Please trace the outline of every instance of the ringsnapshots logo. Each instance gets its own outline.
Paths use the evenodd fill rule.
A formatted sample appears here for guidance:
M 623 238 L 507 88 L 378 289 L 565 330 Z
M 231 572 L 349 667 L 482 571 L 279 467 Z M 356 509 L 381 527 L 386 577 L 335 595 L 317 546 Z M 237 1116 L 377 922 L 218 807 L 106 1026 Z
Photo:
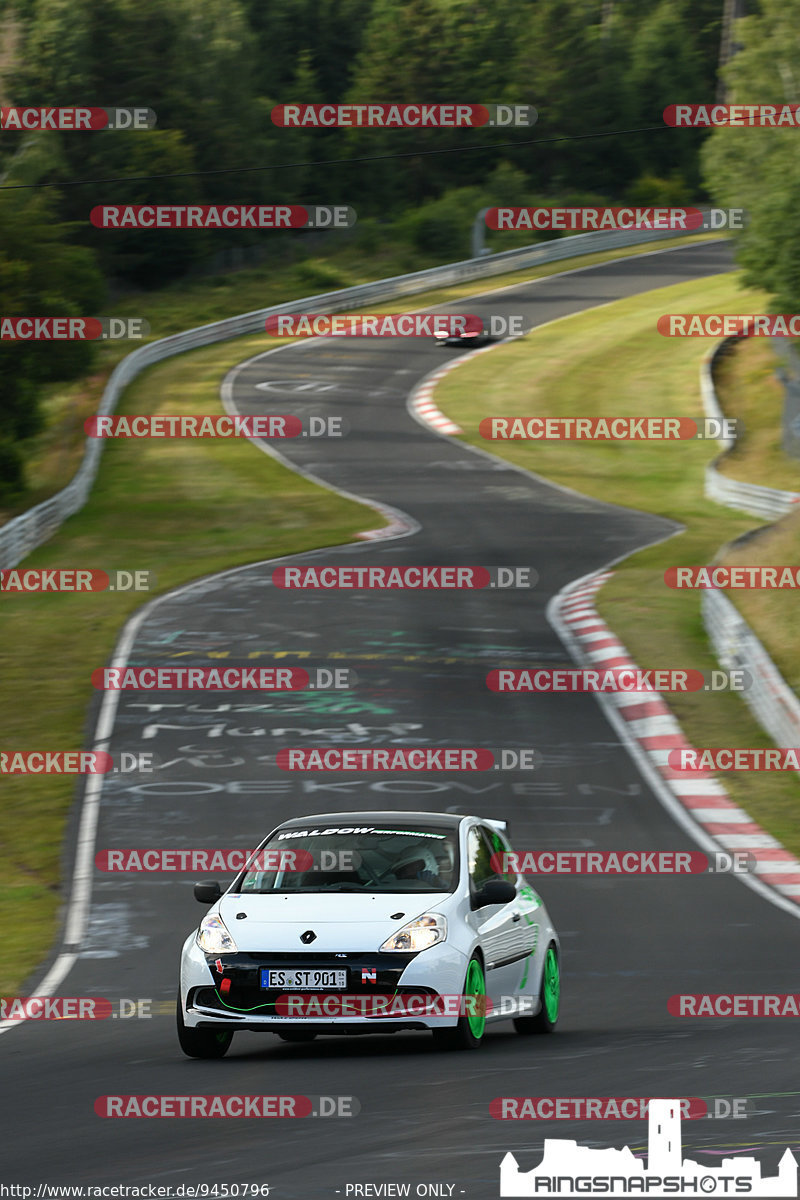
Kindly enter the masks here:
M 654 1098 L 649 1101 L 647 1165 L 626 1146 L 622 1150 L 582 1147 L 572 1139 L 544 1139 L 541 1164 L 528 1171 L 521 1171 L 516 1157 L 508 1152 L 500 1164 L 500 1197 L 566 1197 L 580 1195 L 671 1197 L 710 1195 L 742 1195 L 766 1197 L 798 1197 L 798 1165 L 788 1147 L 780 1160 L 777 1176 L 763 1177 L 759 1162 L 753 1157 L 723 1157 L 719 1163 L 711 1166 L 683 1157 L 681 1133 L 682 1100 Z

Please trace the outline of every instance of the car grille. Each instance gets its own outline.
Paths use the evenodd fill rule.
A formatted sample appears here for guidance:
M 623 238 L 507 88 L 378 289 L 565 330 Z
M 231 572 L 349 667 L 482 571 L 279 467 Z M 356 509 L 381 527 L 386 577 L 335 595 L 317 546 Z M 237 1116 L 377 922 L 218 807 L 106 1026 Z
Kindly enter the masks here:
M 288 994 L 286 989 L 261 989 L 261 969 L 300 966 L 307 969 L 346 969 L 347 985 L 344 989 L 302 990 L 304 994 L 347 994 L 351 995 L 392 994 L 398 991 L 434 992 L 426 988 L 399 989 L 399 979 L 408 964 L 417 954 L 365 954 L 351 953 L 341 956 L 329 953 L 321 954 L 292 952 L 276 954 L 239 953 L 206 958 L 216 986 L 197 989 L 190 999 L 190 1004 L 229 1013 L 233 1010 L 246 1016 L 269 1017 L 275 1013 L 274 1005 L 278 997 Z M 223 994 L 219 991 L 222 980 L 230 980 L 230 989 Z

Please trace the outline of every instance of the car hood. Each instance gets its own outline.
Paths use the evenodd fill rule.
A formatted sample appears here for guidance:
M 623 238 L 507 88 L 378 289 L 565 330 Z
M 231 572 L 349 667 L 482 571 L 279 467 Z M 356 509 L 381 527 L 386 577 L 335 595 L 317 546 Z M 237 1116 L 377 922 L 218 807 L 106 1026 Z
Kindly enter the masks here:
M 219 913 L 241 952 L 296 950 L 300 952 L 341 951 L 376 951 L 389 935 L 420 915 L 438 908 L 453 897 L 448 893 L 411 894 L 407 893 L 315 893 L 303 895 L 246 895 L 236 894 L 223 896 L 218 905 Z M 299 936 L 309 930 L 316 934 L 315 940 L 306 946 Z

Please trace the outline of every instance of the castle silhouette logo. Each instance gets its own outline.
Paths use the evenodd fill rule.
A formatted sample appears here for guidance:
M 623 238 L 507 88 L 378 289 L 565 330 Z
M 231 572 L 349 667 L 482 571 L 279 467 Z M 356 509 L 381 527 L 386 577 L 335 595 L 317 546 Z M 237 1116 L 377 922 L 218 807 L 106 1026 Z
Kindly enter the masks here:
M 594 1194 L 608 1196 L 682 1197 L 725 1196 L 798 1197 L 798 1164 L 789 1148 L 783 1153 L 776 1176 L 762 1178 L 760 1163 L 754 1158 L 724 1158 L 719 1166 L 706 1167 L 690 1159 L 682 1159 L 680 1101 L 676 1099 L 651 1099 L 648 1114 L 648 1167 L 625 1146 L 622 1150 L 581 1148 L 574 1140 L 545 1138 L 542 1161 L 538 1167 L 521 1173 L 516 1159 L 509 1151 L 500 1165 L 500 1197 L 574 1197 Z

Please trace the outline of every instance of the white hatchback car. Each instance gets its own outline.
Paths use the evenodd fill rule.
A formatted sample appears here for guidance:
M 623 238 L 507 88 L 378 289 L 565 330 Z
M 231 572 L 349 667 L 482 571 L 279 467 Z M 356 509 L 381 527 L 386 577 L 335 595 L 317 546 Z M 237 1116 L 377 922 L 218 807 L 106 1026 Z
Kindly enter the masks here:
M 274 829 L 224 894 L 216 882 L 195 884 L 196 899 L 212 907 L 183 945 L 177 1011 L 178 1038 L 184 1054 L 197 1058 L 223 1057 L 236 1030 L 274 1033 L 286 1041 L 306 1042 L 318 1035 L 428 1029 L 444 1048 L 472 1049 L 480 1045 L 487 1023 L 511 1018 L 519 1034 L 552 1033 L 558 1018 L 560 998 L 560 944 L 541 897 L 502 858 L 510 851 L 505 822 L 446 813 L 352 812 L 293 818 Z

